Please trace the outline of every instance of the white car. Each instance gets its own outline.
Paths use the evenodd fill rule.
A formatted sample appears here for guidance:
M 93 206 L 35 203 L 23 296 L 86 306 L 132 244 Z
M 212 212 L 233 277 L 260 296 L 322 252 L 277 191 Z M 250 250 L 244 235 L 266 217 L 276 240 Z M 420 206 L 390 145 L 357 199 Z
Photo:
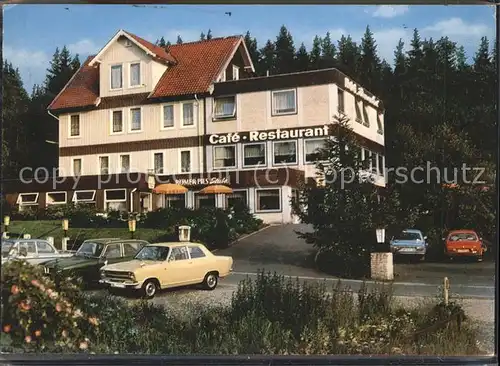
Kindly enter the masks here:
M 24 260 L 32 265 L 36 265 L 52 259 L 71 257 L 76 253 L 73 251 L 60 251 L 54 248 L 54 247 L 49 241 L 42 239 L 2 239 L 1 245 L 2 263 L 12 260 Z

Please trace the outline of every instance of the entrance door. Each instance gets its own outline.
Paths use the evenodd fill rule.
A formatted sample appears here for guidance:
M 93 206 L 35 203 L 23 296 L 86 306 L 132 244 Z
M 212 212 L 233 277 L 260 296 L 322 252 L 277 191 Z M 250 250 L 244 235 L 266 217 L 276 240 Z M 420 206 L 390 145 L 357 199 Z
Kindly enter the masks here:
M 140 204 L 141 212 L 147 212 L 152 211 L 152 194 L 150 193 L 146 193 L 142 192 L 140 195 Z

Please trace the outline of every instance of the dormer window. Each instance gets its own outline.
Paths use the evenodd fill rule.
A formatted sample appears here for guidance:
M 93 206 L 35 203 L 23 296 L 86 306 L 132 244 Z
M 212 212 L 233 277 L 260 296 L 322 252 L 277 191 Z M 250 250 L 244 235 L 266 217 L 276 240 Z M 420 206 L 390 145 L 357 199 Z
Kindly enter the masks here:
M 112 66 L 111 67 L 111 89 L 121 89 L 123 86 L 123 72 L 122 65 L 114 65 Z
M 239 80 L 239 67 L 238 67 L 234 65 L 232 67 L 232 74 L 233 80 Z
M 133 87 L 140 86 L 141 84 L 141 76 L 140 63 L 132 63 L 130 66 L 130 86 Z

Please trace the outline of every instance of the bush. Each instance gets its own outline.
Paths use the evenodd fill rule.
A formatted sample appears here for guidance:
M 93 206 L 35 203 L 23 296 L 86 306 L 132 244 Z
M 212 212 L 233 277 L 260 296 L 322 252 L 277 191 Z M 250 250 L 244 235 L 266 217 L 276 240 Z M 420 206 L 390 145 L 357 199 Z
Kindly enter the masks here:
M 286 279 L 282 276 L 260 273 L 255 280 L 248 279 L 240 283 L 228 307 L 220 305 L 208 307 L 200 305 L 189 310 L 184 303 L 178 311 L 143 301 L 132 304 L 121 298 L 84 293 L 68 282 L 62 281 L 59 287 L 43 276 L 40 269 L 20 262 L 13 262 L 4 266 L 3 331 L 10 339 L 11 345 L 25 352 L 76 352 L 91 351 L 97 353 L 192 354 L 326 354 L 414 354 L 467 355 L 480 354 L 475 344 L 476 333 L 464 323 L 458 332 L 453 324 L 430 331 L 418 339 L 413 336 L 417 330 L 462 309 L 454 305 L 450 307 L 419 308 L 411 312 L 394 306 L 389 292 L 383 288 L 368 291 L 364 287 L 357 295 L 338 284 L 329 292 L 324 284 L 301 284 L 296 280 Z

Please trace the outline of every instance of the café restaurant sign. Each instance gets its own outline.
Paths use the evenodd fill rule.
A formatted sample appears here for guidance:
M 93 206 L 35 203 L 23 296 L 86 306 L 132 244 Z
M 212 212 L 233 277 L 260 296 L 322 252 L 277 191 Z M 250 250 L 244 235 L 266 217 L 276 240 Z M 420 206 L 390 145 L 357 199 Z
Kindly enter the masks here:
M 233 132 L 225 134 L 214 134 L 208 135 L 208 144 L 212 145 L 253 142 L 260 142 L 281 140 L 302 138 L 325 137 L 329 135 L 329 125 L 323 125 L 325 126 L 313 127 L 309 127 L 286 129 L 280 129 L 260 131 L 237 132 Z
M 209 178 L 190 178 L 178 179 L 174 179 L 174 183 L 177 184 L 185 186 L 207 185 L 224 184 L 229 184 L 229 178 L 225 177 L 213 177 Z

